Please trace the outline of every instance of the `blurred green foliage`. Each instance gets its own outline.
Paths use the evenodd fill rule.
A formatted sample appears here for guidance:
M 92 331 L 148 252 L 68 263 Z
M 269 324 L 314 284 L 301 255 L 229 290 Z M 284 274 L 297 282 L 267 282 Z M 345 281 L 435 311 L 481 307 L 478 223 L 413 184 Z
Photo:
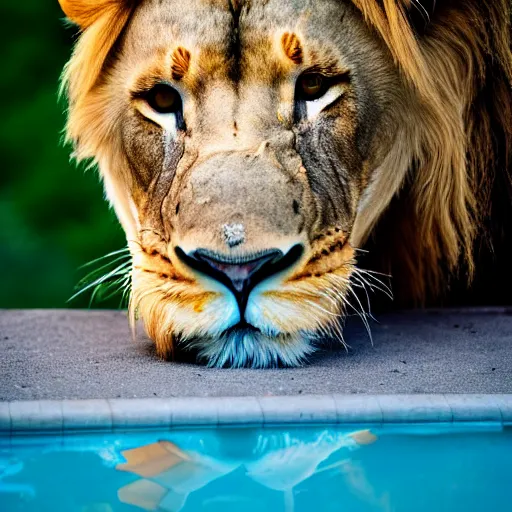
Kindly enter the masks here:
M 36 308 L 87 307 L 90 297 L 84 296 L 68 304 L 75 286 L 83 275 L 78 269 L 84 263 L 124 246 L 125 242 L 122 231 L 104 199 L 101 183 L 96 172 L 79 169 L 69 161 L 70 148 L 62 145 L 62 132 L 65 121 L 65 102 L 58 103 L 57 93 L 60 73 L 70 54 L 76 31 L 66 27 L 57 1 L 25 0 L 21 2 L 2 2 L 0 9 L 3 36 L 1 90 L 0 145 L 2 167 L 0 177 L 0 308 Z M 117 307 L 119 299 L 101 305 L 107 307 Z

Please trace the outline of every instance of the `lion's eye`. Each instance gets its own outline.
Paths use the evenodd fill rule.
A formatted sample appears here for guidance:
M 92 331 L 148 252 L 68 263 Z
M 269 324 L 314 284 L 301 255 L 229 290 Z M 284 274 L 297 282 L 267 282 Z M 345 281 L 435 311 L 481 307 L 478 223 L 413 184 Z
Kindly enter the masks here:
M 297 86 L 297 93 L 300 99 L 308 101 L 312 101 L 318 99 L 325 94 L 327 87 L 327 81 L 325 77 L 318 73 L 306 73 L 300 77 Z
M 150 107 L 157 112 L 162 114 L 175 113 L 181 109 L 181 98 L 178 92 L 173 87 L 163 84 L 159 84 L 152 88 L 147 94 L 145 98 Z

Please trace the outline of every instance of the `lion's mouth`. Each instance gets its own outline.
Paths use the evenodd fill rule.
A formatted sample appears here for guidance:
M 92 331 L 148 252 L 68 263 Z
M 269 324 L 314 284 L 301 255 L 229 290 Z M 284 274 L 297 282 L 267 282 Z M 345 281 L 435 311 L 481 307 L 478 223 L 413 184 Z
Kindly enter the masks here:
M 296 244 L 285 254 L 277 249 L 265 251 L 259 253 L 246 255 L 242 257 L 228 256 L 202 249 L 197 250 L 191 254 L 187 254 L 179 247 L 175 248 L 176 256 L 184 263 L 196 271 L 216 280 L 228 288 L 235 297 L 240 313 L 240 322 L 235 326 L 244 329 L 248 327 L 257 329 L 245 321 L 245 314 L 250 294 L 257 285 L 293 266 L 302 256 L 304 252 L 303 244 Z

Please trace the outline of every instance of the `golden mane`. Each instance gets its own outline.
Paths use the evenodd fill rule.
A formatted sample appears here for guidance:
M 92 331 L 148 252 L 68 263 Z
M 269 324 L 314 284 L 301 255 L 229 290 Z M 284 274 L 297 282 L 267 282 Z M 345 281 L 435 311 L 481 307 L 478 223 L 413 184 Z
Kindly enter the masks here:
M 381 252 L 389 247 L 388 254 L 384 255 L 390 272 L 399 263 L 403 280 L 397 284 L 410 298 L 423 303 L 429 295 L 438 295 L 445 280 L 446 271 L 454 271 L 462 262 L 470 280 L 474 270 L 474 243 L 491 208 L 493 184 L 498 173 L 508 183 L 510 179 L 509 151 L 512 140 L 512 103 L 511 99 L 512 65 L 510 22 L 510 0 L 458 0 L 439 2 L 430 25 L 422 36 L 416 35 L 407 18 L 414 0 L 353 0 L 369 24 L 375 28 L 386 43 L 403 74 L 421 96 L 430 115 L 420 121 L 419 138 L 415 156 L 414 171 L 404 185 L 409 190 L 401 196 L 376 232 Z M 404 263 L 408 271 L 404 273 Z
M 420 301 L 440 292 L 447 272 L 454 272 L 462 264 L 470 279 L 474 270 L 474 242 L 490 210 L 496 176 L 510 180 L 509 148 L 512 141 L 512 103 L 511 99 L 512 65 L 509 0 L 454 0 L 439 2 L 425 33 L 419 35 L 411 25 L 409 14 L 417 0 L 352 0 L 370 26 L 374 28 L 386 44 L 403 75 L 420 96 L 424 107 L 421 118 L 416 120 L 416 132 L 406 142 L 413 147 L 413 163 L 402 190 L 374 229 L 372 238 L 380 240 L 379 252 L 390 270 L 400 265 L 395 277 L 403 276 L 403 287 L 408 297 Z M 136 5 L 138 0 L 60 0 L 64 11 L 83 30 L 72 57 L 64 72 L 63 85 L 69 96 L 68 138 L 75 143 L 77 158 L 97 157 L 100 137 L 93 144 L 87 134 L 96 129 L 94 115 L 95 94 L 101 94 L 102 72 Z

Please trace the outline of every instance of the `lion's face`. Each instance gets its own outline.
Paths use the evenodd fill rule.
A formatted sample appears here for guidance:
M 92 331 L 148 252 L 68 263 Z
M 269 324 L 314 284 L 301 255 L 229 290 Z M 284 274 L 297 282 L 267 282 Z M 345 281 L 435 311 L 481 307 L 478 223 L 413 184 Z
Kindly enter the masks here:
M 101 82 L 87 103 L 101 119 L 108 152 L 98 143 L 96 153 L 108 192 L 127 234 L 133 256 L 132 310 L 141 318 L 162 355 L 168 355 L 177 342 L 198 349 L 199 357 L 212 365 L 265 366 L 281 363 L 296 366 L 312 349 L 316 337 L 339 332 L 339 318 L 348 303 L 355 262 L 354 253 L 401 182 L 403 174 L 397 162 L 396 176 L 381 169 L 394 167 L 385 164 L 404 120 L 407 93 L 386 49 L 351 3 L 334 0 L 255 0 L 250 2 L 146 0 L 136 9 L 104 71 Z

